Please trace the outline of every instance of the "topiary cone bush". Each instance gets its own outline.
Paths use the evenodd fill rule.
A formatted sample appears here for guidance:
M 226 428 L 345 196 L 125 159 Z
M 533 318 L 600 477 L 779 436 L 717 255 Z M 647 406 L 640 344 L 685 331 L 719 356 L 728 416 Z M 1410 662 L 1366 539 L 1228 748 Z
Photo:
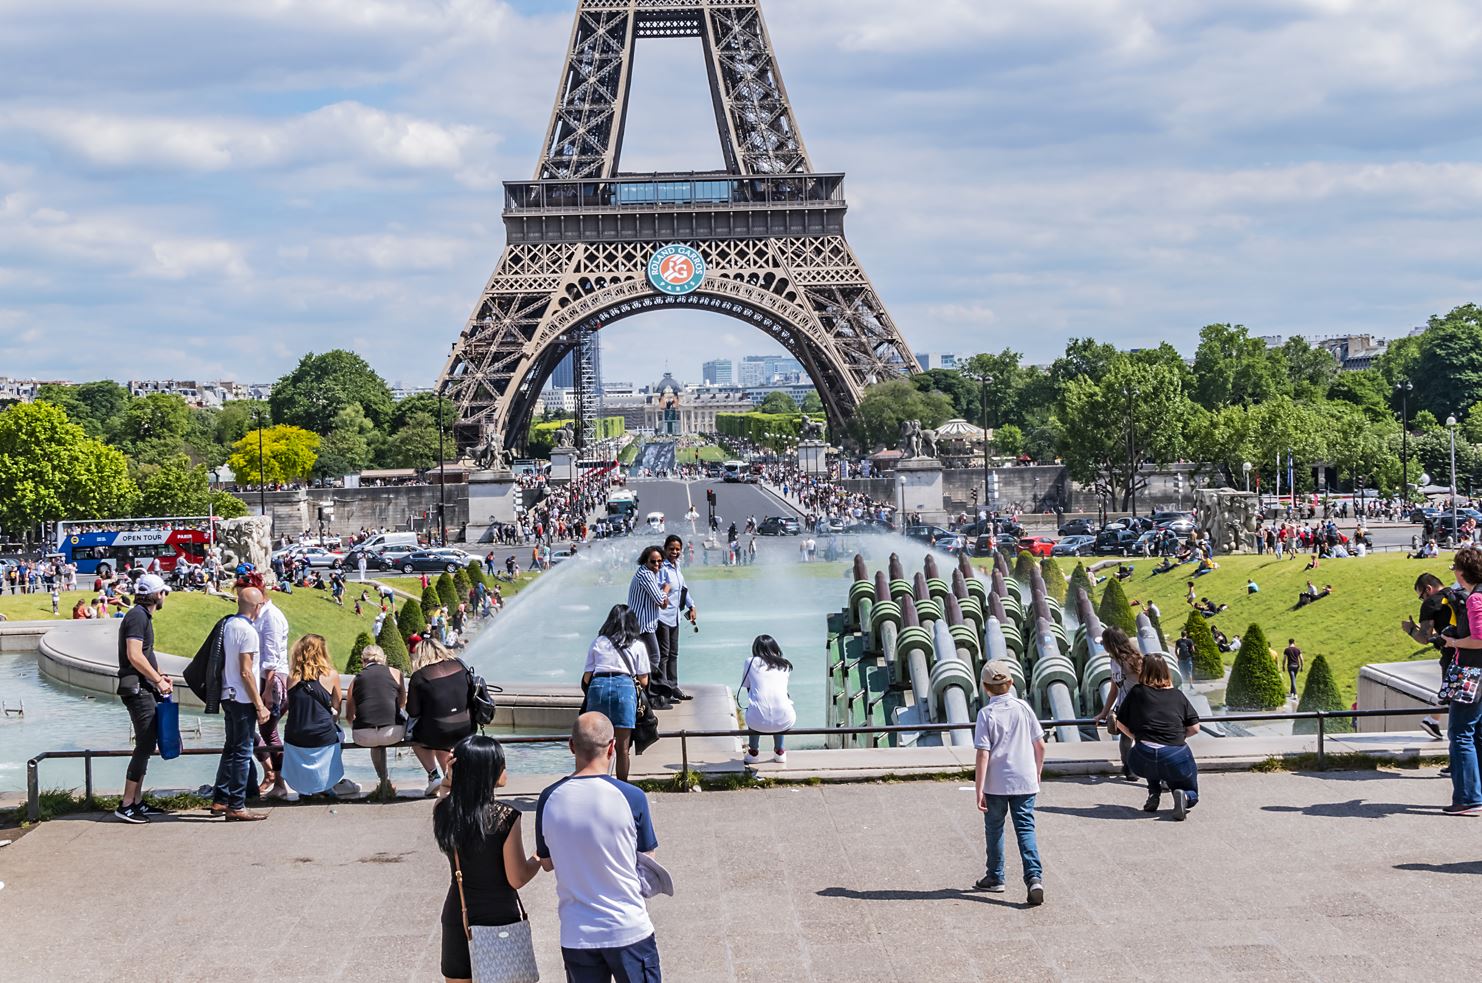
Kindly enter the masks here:
M 466 600 L 471 589 L 472 585 L 467 572 L 465 568 L 459 568 L 453 576 L 454 587 L 460 600 Z
M 410 639 L 414 634 L 419 635 L 426 633 L 427 623 L 419 603 L 411 599 L 407 599 L 397 616 L 397 624 L 403 640 L 410 644 Z
M 364 648 L 375 642 L 369 632 L 362 631 L 357 636 L 351 648 L 350 655 L 345 668 L 345 673 L 352 675 L 359 674 L 363 667 L 361 654 Z
M 1066 601 L 1068 584 L 1056 560 L 1052 557 L 1045 557 L 1040 560 L 1041 573 L 1049 594 L 1064 605 Z
M 1194 646 L 1193 660 L 1195 680 L 1217 680 L 1223 678 L 1224 666 L 1221 653 L 1206 619 L 1197 611 L 1191 611 L 1185 625 Z
M 1067 596 L 1073 602 L 1077 596 L 1077 588 L 1084 589 L 1088 597 L 1094 599 L 1094 584 L 1083 563 L 1077 563 L 1070 578 Z
M 458 596 L 454 580 L 452 576 L 445 572 L 437 578 L 435 585 L 436 594 L 441 604 L 446 606 L 451 610 L 457 607 L 458 601 Z
M 1022 583 L 1028 584 L 1032 577 L 1032 571 L 1035 565 L 1035 558 L 1026 550 L 1021 550 L 1017 556 L 1014 571 L 1014 577 Z
M 1274 709 L 1286 704 L 1286 686 L 1271 654 L 1263 632 L 1257 624 L 1250 624 L 1242 638 L 1242 644 L 1233 665 L 1226 694 L 1227 707 L 1242 709 Z
M 411 662 L 405 642 L 395 618 L 387 617 L 375 642 L 385 652 L 386 664 L 407 674 L 411 673 Z
M 1137 637 L 1137 623 L 1120 582 L 1114 576 L 1107 581 L 1097 613 L 1103 627 L 1114 626 L 1123 630 L 1134 643 Z
M 436 611 L 440 608 L 442 603 L 434 586 L 430 585 L 423 589 L 420 602 L 420 606 L 424 615 L 424 619 L 431 618 Z
M 472 586 L 477 587 L 482 586 L 487 587 L 488 585 L 486 576 L 482 562 L 476 559 L 469 561 L 466 570 L 466 574 Z
M 1329 711 L 1343 711 L 1347 709 L 1325 656 L 1319 654 L 1309 664 L 1305 683 L 1298 708 L 1302 712 Z M 1348 733 L 1353 731 L 1353 717 L 1344 716 L 1324 720 L 1324 730 L 1328 733 Z M 1317 720 L 1299 719 L 1294 724 L 1294 734 L 1316 734 L 1318 729 Z

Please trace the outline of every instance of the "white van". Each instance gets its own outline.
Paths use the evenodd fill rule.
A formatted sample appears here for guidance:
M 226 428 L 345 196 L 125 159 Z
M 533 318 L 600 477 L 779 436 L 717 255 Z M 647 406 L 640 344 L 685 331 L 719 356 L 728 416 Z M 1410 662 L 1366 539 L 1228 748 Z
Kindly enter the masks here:
M 413 532 L 389 532 L 372 536 L 359 547 L 363 549 L 373 550 L 396 546 L 414 549 L 418 548 L 419 542 L 417 534 Z

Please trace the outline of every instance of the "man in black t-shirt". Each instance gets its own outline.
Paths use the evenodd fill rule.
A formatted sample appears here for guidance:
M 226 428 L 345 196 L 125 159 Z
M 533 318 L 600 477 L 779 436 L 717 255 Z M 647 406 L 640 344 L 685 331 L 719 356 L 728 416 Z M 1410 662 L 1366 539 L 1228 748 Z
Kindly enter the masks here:
M 157 744 L 156 704 L 171 695 L 172 685 L 170 678 L 160 672 L 154 650 L 153 614 L 160 609 L 168 592 L 162 579 L 153 573 L 140 577 L 135 585 L 135 602 L 120 623 L 118 642 L 118 694 L 129 713 L 135 734 L 135 747 L 128 766 L 124 792 L 114 816 L 128 824 L 145 824 L 154 810 L 143 802 L 142 784 L 149 760 Z
M 1430 573 L 1423 573 L 1415 580 L 1414 589 L 1421 602 L 1418 622 L 1408 618 L 1401 622 L 1401 628 L 1415 641 L 1421 644 L 1437 645 L 1440 650 L 1441 672 L 1443 679 L 1451 657 L 1450 651 L 1438 645 L 1442 631 L 1451 623 L 1452 613 L 1446 602 L 1445 586 L 1438 577 Z M 1432 715 L 1421 719 L 1420 725 L 1434 740 L 1443 740 L 1438 717 Z
M 1297 677 L 1303 667 L 1303 654 L 1300 648 L 1296 646 L 1294 639 L 1289 639 L 1289 643 L 1283 653 L 1284 665 L 1290 681 L 1290 697 L 1297 698 L 1297 689 L 1296 685 Z
M 1186 685 L 1192 686 L 1194 679 L 1194 644 L 1186 628 L 1175 642 L 1175 653 L 1180 671 Z

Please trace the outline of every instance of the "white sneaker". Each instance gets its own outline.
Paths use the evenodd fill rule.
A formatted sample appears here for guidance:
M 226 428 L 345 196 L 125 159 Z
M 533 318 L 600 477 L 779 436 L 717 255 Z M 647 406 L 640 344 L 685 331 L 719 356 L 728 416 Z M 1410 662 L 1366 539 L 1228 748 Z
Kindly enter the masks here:
M 438 775 L 429 780 L 428 784 L 425 791 L 425 796 L 430 797 L 434 797 L 437 793 L 442 783 L 442 777 Z
M 761 755 L 753 755 L 748 749 L 743 755 L 743 763 L 749 765 L 756 764 L 762 761 Z
M 785 750 L 783 751 L 774 753 L 772 759 L 775 763 L 785 764 L 787 759 Z
M 341 797 L 352 798 L 360 796 L 362 792 L 362 788 L 360 784 L 348 778 L 342 778 L 331 790 L 336 796 Z

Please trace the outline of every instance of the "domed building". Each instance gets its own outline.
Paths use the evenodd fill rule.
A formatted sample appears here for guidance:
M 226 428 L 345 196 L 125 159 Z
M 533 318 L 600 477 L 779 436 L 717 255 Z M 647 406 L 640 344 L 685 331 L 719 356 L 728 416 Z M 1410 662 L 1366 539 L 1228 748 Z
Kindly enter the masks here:
M 719 414 L 753 412 L 754 406 L 743 392 L 733 389 L 710 390 L 706 388 L 691 388 L 675 379 L 667 370 L 663 377 L 651 386 L 644 402 L 642 427 L 653 431 L 656 435 L 677 437 L 694 434 L 713 434 L 717 432 L 717 418 Z

